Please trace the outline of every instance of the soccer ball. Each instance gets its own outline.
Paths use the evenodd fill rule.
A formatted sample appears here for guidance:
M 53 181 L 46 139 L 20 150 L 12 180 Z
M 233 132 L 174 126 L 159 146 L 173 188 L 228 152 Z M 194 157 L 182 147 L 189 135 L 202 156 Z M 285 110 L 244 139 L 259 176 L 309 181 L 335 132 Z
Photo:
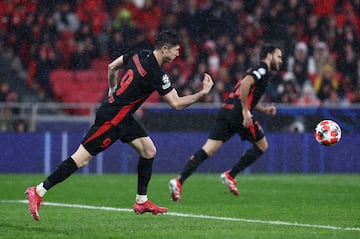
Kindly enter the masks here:
M 341 129 L 337 123 L 331 120 L 322 120 L 322 121 L 318 123 L 315 129 L 315 138 L 318 143 L 322 145 L 329 146 L 331 146 L 337 143 L 338 143 L 341 138 Z

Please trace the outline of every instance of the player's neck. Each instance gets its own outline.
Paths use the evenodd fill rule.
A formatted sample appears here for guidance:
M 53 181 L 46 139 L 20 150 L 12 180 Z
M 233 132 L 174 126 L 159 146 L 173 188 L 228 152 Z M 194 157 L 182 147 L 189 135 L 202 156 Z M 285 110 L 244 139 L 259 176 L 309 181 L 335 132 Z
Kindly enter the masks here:
M 161 65 L 163 64 L 163 58 L 161 56 L 161 52 L 157 50 L 154 50 L 153 53 L 155 57 L 155 58 L 160 66 Z
M 271 67 L 271 59 L 265 58 L 263 61 L 267 66 L 269 70 L 271 69 L 270 65 Z

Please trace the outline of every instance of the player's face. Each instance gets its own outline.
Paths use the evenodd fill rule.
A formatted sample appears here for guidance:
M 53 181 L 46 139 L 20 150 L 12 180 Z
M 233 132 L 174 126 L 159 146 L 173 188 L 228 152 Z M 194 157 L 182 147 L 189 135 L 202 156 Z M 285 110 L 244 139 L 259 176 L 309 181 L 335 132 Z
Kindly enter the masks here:
M 272 59 L 270 65 L 271 70 L 273 71 L 277 71 L 279 70 L 282 63 L 282 54 L 281 50 L 277 48 L 272 55 Z
M 179 57 L 180 46 L 178 45 L 176 46 L 170 47 L 164 46 L 164 52 L 163 50 L 164 54 L 164 62 L 172 62 L 178 55 Z

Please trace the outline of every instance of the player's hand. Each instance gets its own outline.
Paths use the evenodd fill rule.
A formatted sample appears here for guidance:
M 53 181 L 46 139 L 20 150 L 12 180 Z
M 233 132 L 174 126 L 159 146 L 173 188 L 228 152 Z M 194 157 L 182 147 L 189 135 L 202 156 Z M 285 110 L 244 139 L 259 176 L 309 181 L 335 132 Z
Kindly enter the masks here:
M 242 121 L 243 126 L 247 128 L 251 126 L 253 123 L 252 115 L 250 111 L 248 110 L 243 110 L 242 115 L 243 113 L 243 123 Z
M 272 103 L 266 106 L 266 111 L 268 115 L 272 115 L 272 116 L 276 114 L 276 108 L 274 104 Z
M 204 76 L 202 84 L 203 82 L 203 92 L 206 94 L 208 94 L 211 90 L 214 85 L 214 81 L 209 74 L 205 73 Z
M 110 86 L 108 90 L 108 94 L 107 99 L 108 97 L 108 103 L 113 103 L 114 101 L 113 93 L 115 92 L 116 88 L 116 86 L 112 88 Z

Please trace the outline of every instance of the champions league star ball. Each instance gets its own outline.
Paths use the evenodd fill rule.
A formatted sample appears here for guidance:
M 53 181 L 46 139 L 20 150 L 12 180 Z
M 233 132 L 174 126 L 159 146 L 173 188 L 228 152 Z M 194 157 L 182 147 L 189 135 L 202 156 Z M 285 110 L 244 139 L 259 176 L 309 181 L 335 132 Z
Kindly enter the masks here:
M 318 143 L 322 145 L 329 146 L 331 146 L 339 142 L 341 138 L 341 129 L 337 123 L 331 120 L 322 120 L 322 121 L 318 123 L 315 129 L 315 138 Z

